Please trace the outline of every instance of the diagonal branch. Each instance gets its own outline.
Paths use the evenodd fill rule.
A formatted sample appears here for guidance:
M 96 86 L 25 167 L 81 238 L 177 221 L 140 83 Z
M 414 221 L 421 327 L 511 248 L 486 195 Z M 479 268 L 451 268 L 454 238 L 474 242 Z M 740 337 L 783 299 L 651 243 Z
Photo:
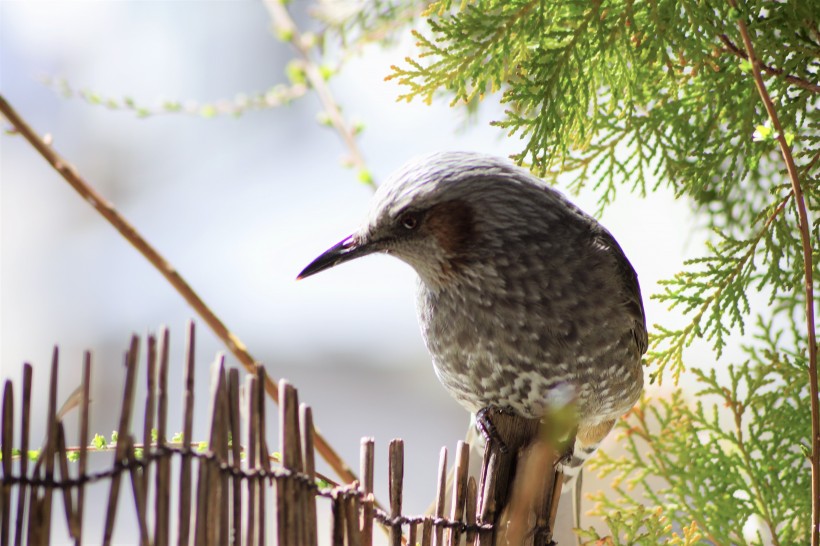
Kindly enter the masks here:
M 820 93 L 820 86 L 804 79 L 787 73 L 783 70 L 764 64 L 758 60 L 759 68 L 771 75 L 782 77 L 788 82 L 802 88 L 815 93 Z M 748 54 L 732 42 L 726 34 L 721 34 L 719 37 L 729 51 L 742 59 L 749 60 Z
M 70 185 L 90 204 L 133 246 L 152 264 L 193 308 L 202 319 L 226 345 L 248 373 L 255 373 L 256 362 L 240 339 L 226 327 L 226 326 L 195 292 L 187 282 L 171 264 L 153 247 L 140 234 L 109 202 L 83 179 L 74 167 L 62 157 L 32 129 L 0 94 L 0 112 L 11 124 Z M 356 476 L 350 468 L 320 434 L 317 430 L 315 436 L 315 448 L 343 481 L 350 482 L 356 481 Z M 278 404 L 278 388 L 275 380 L 267 374 L 265 388 L 268 395 Z
M 747 27 L 743 19 L 739 18 L 737 22 L 747 54 L 752 66 L 755 85 L 772 123 L 784 159 L 794 195 L 799 218 L 799 226 L 803 253 L 804 269 L 804 286 L 806 298 L 806 314 L 808 345 L 808 369 L 811 400 L 812 436 L 811 440 L 812 502 L 811 546 L 820 546 L 820 401 L 818 397 L 817 345 L 815 327 L 812 252 L 809 219 L 799 176 L 790 147 L 787 141 L 772 100 L 767 91 L 761 75 L 761 64 L 755 53 Z M 736 0 L 729 0 L 733 9 L 738 10 Z
M 350 154 L 350 159 L 358 174 L 361 181 L 375 190 L 376 185 L 371 176 L 356 140 L 355 131 L 345 120 L 319 68 L 312 59 L 310 47 L 290 15 L 284 2 L 280 0 L 264 0 L 265 5 L 279 34 L 287 39 L 297 51 L 304 62 L 305 76 L 316 92 L 331 124 L 340 136 L 347 147 Z

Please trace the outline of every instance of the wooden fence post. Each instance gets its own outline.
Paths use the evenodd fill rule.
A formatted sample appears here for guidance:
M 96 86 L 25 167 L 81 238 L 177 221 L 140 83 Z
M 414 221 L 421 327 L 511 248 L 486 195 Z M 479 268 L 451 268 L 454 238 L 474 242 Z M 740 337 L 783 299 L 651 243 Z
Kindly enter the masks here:
M 389 482 L 390 512 L 391 518 L 401 517 L 403 490 L 404 452 L 402 439 L 393 439 L 389 445 Z M 402 542 L 402 525 L 395 524 L 390 527 L 390 542 L 391 546 L 401 546 Z
M 539 419 L 527 419 L 497 410 L 491 410 L 489 415 L 503 446 L 492 440 L 487 441 L 479 487 L 479 522 L 493 524 L 493 531 L 479 531 L 477 543 L 481 546 L 490 546 L 512 544 L 542 546 L 551 543 L 551 533 L 541 531 L 552 524 L 550 517 L 552 511 L 551 500 L 543 498 L 552 490 L 551 486 L 555 474 L 553 470 L 557 455 L 551 448 L 538 441 L 540 425 Z M 519 481 L 514 479 L 519 472 Z M 545 479 L 536 479 L 541 475 Z

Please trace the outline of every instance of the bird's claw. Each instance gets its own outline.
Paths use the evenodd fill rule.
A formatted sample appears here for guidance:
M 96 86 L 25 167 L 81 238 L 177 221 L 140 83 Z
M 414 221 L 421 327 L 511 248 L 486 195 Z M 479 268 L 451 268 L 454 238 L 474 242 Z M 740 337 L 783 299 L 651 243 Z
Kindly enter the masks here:
M 497 445 L 500 452 L 505 454 L 509 451 L 506 443 L 502 440 L 490 416 L 490 411 L 504 412 L 508 410 L 494 406 L 488 406 L 481 409 L 476 412 L 476 426 L 481 433 L 487 443 L 491 441 Z
M 562 454 L 556 459 L 554 465 L 554 469 L 563 472 L 564 468 L 573 466 L 573 462 L 575 458 L 574 451 L 574 442 L 571 442 L 566 448 Z

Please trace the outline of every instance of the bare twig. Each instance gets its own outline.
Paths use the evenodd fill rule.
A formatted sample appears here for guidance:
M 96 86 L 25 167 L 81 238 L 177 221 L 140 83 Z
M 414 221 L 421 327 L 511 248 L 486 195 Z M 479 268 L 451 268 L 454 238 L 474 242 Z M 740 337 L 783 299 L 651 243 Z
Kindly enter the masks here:
M 783 70 L 764 64 L 758 60 L 759 68 L 769 74 L 775 76 L 783 77 L 787 82 L 815 93 L 820 93 L 820 86 L 811 82 L 796 76 L 788 74 Z M 748 54 L 732 42 L 726 34 L 722 34 L 718 37 L 726 46 L 727 50 L 737 56 L 746 60 L 750 60 Z
M 230 99 L 226 98 L 204 103 L 188 100 L 167 100 L 158 105 L 149 106 L 138 102 L 130 97 L 122 97 L 104 96 L 97 92 L 84 89 L 75 89 L 65 78 L 45 77 L 42 83 L 65 98 L 78 97 L 91 105 L 101 106 L 113 111 L 130 111 L 140 118 L 173 114 L 184 114 L 210 118 L 218 116 L 238 116 L 250 111 L 270 109 L 286 105 L 304 96 L 308 90 L 308 86 L 302 83 L 288 85 L 280 84 L 261 92 L 242 94 Z
M 794 196 L 799 219 L 799 226 L 802 246 L 804 266 L 804 286 L 806 298 L 806 312 L 808 352 L 808 367 L 811 401 L 812 432 L 811 451 L 812 485 L 812 509 L 811 546 L 820 546 L 820 403 L 818 397 L 817 346 L 815 327 L 812 254 L 809 219 L 796 165 L 773 103 L 768 93 L 761 75 L 761 64 L 755 53 L 748 29 L 743 19 L 739 18 L 737 22 L 747 54 L 752 66 L 755 85 L 768 114 L 786 165 Z M 738 7 L 735 0 L 729 0 L 732 7 L 737 11 Z
M 284 2 L 277 0 L 264 0 L 264 4 L 269 12 L 278 33 L 289 41 L 296 50 L 304 63 L 305 74 L 311 86 L 315 89 L 330 122 L 342 139 L 350 154 L 350 160 L 359 174 L 362 182 L 375 189 L 376 185 L 370 174 L 356 140 L 355 131 L 345 120 L 318 66 L 312 57 L 310 45 L 298 28 L 289 13 Z
M 202 319 L 226 345 L 248 373 L 255 373 L 256 362 L 240 339 L 228 329 L 225 325 L 195 292 L 175 268 L 148 243 L 132 225 L 100 194 L 81 177 L 75 168 L 50 147 L 20 116 L 0 94 L 0 112 L 14 127 L 67 182 L 88 202 L 133 246 L 156 268 L 191 306 Z M 315 447 L 342 480 L 351 483 L 356 480 L 355 474 L 317 430 L 315 434 Z M 265 391 L 278 404 L 278 388 L 275 380 L 266 375 Z

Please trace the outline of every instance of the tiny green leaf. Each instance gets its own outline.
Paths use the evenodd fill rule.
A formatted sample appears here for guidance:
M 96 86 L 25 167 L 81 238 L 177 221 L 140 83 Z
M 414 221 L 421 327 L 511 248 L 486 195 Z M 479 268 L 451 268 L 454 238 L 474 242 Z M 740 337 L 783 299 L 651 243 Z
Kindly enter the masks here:
M 98 449 L 102 449 L 106 447 L 107 443 L 105 437 L 99 434 L 95 434 L 94 438 L 92 439 L 91 444 L 94 448 Z

